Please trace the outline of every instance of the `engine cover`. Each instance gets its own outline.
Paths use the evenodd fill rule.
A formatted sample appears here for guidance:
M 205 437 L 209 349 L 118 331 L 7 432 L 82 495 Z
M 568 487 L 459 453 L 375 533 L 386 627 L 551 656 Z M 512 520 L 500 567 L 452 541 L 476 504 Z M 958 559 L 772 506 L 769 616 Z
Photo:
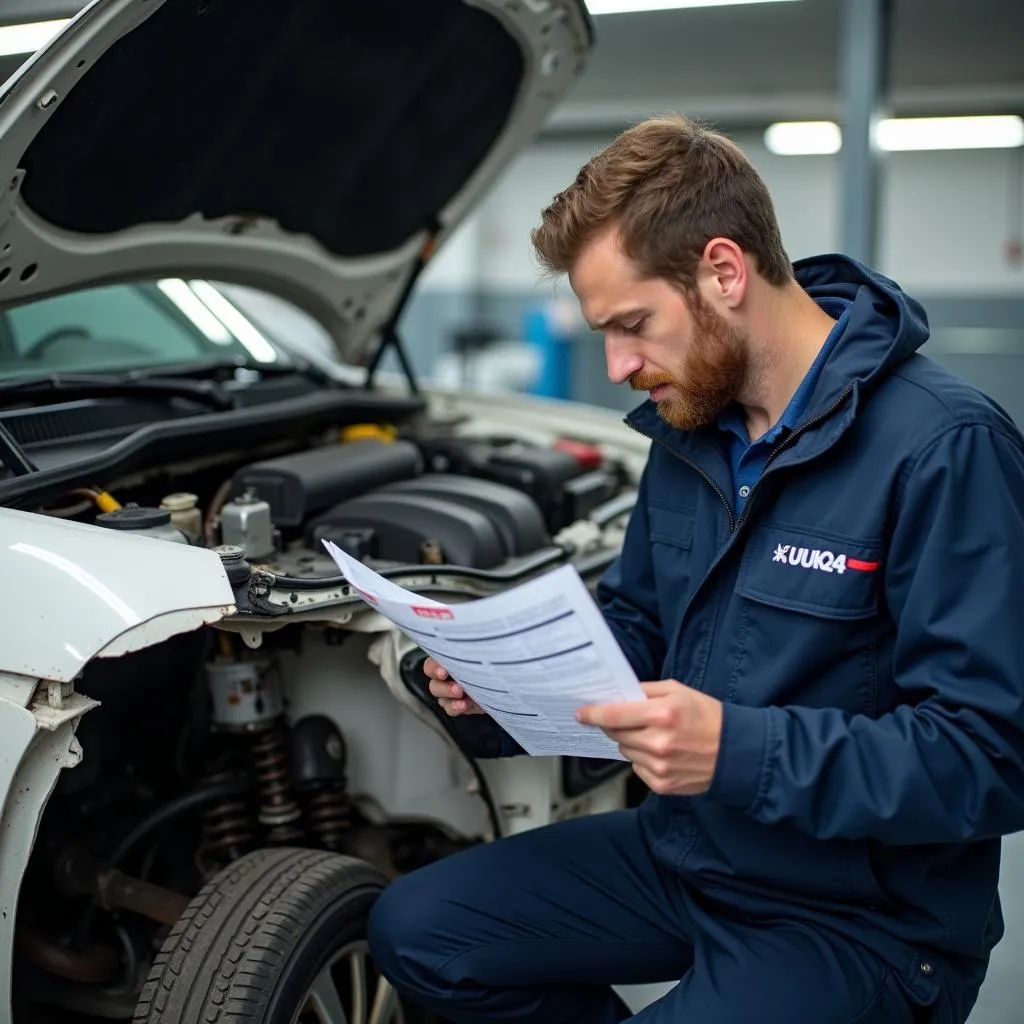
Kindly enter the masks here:
M 306 539 L 310 547 L 319 548 L 323 539 L 331 540 L 355 556 L 405 563 L 436 561 L 483 569 L 493 568 L 512 558 L 533 553 L 548 544 L 549 538 L 541 511 L 530 497 L 520 491 L 489 481 L 446 474 L 427 473 L 418 478 L 383 486 L 372 493 L 338 505 L 309 524 Z
M 343 444 L 329 445 L 252 464 L 241 469 L 233 478 L 230 493 L 233 498 L 250 491 L 270 504 L 274 525 L 281 527 L 299 527 L 311 516 L 343 500 L 361 495 L 377 486 L 414 477 L 422 471 L 422 458 L 417 447 L 407 441 L 384 442 L 373 439 L 364 439 Z

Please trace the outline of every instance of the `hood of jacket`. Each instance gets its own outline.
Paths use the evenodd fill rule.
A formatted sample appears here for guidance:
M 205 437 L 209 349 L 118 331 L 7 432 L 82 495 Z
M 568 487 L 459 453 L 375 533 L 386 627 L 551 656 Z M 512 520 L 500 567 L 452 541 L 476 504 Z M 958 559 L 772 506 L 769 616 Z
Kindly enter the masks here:
M 828 358 L 808 402 L 804 422 L 821 417 L 847 393 L 869 390 L 919 350 L 929 338 L 929 329 L 925 309 L 895 282 L 849 257 L 839 254 L 827 254 L 799 260 L 793 264 L 796 281 L 816 302 L 831 298 L 852 303 L 846 328 Z M 690 433 L 673 428 L 658 416 L 655 402 L 647 400 L 627 417 L 627 422 L 641 432 L 674 446 L 685 444 L 687 437 L 695 441 L 712 431 L 713 427 Z M 856 403 L 849 402 L 847 416 L 835 425 L 838 432 L 853 413 Z

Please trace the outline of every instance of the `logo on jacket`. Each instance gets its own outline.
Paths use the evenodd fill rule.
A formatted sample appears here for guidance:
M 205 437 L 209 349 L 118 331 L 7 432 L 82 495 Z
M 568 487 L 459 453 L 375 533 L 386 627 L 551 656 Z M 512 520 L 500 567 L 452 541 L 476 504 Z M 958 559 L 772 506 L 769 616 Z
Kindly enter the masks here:
M 850 557 L 843 553 L 836 554 L 828 550 L 812 549 L 781 543 L 776 546 L 772 560 L 775 563 L 781 563 L 825 572 L 842 574 L 849 570 L 869 572 L 879 569 L 880 561 L 865 561 Z

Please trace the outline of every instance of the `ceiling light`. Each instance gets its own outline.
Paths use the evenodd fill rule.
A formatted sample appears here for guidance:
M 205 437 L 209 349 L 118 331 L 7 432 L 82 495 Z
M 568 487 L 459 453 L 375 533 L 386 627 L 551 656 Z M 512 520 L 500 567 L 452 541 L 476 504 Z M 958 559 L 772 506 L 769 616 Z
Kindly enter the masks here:
M 841 149 L 842 137 L 841 131 L 837 123 L 826 121 L 814 122 L 783 122 L 770 125 L 764 136 L 765 145 L 770 152 L 780 155 L 817 155 L 837 153 Z
M 224 325 L 198 297 L 183 279 L 163 279 L 158 282 L 158 287 L 197 328 L 212 342 L 222 345 L 230 345 L 235 339 Z
M 20 55 L 33 53 L 47 44 L 67 23 L 68 19 L 59 19 L 39 22 L 11 25 L 0 27 L 0 56 Z
M 1024 120 L 1017 116 L 966 116 L 960 117 L 914 118 L 884 120 L 879 123 L 876 138 L 879 148 L 890 151 L 929 150 L 956 150 L 986 148 L 1012 148 L 1024 145 Z
M 793 2 L 793 0 L 585 0 L 590 15 L 600 15 L 670 10 L 688 8 L 713 7 L 755 3 L 776 2 Z
M 978 116 L 888 119 L 878 122 L 875 137 L 879 149 L 889 151 L 963 150 L 985 148 L 1012 148 L 1024 146 L 1024 119 L 1016 115 Z M 770 125 L 763 137 L 769 152 L 781 155 L 811 155 L 836 153 L 841 149 L 842 133 L 838 123 L 827 122 L 781 122 Z
M 203 280 L 194 280 L 189 283 L 193 291 L 209 309 L 228 329 L 257 362 L 270 363 L 277 361 L 277 353 L 270 343 L 249 319 L 220 293 L 213 285 Z

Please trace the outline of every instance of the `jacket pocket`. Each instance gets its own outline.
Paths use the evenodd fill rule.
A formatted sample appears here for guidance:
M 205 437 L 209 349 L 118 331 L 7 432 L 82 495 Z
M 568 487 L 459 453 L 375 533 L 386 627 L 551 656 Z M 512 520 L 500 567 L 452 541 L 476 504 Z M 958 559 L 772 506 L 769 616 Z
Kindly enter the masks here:
M 693 575 L 693 540 L 695 517 L 694 511 L 653 503 L 648 503 L 648 528 L 659 617 L 666 634 L 671 634 L 689 600 Z
M 873 617 L 878 609 L 879 576 L 882 564 L 879 542 L 859 541 L 780 523 L 761 526 L 751 531 L 741 563 L 736 591 L 743 597 L 765 604 L 828 619 L 853 620 Z
M 660 504 L 656 502 L 648 501 L 648 523 L 649 537 L 652 544 L 662 544 L 685 550 L 690 550 L 693 542 L 693 532 L 695 515 L 693 511 Z
M 681 870 L 700 880 L 701 889 L 711 890 L 716 888 L 747 890 L 772 899 L 798 897 L 864 908 L 888 903 L 873 875 L 867 841 L 862 839 L 817 839 L 789 824 L 764 825 L 743 812 L 697 799 L 694 809 L 698 818 L 697 839 L 680 848 Z
M 725 699 L 752 706 L 791 705 L 838 708 L 853 714 L 875 715 L 877 704 L 877 639 L 879 628 L 881 546 L 868 540 L 856 541 L 786 524 L 770 523 L 752 530 L 742 557 L 735 590 L 738 604 L 734 617 L 732 670 Z

